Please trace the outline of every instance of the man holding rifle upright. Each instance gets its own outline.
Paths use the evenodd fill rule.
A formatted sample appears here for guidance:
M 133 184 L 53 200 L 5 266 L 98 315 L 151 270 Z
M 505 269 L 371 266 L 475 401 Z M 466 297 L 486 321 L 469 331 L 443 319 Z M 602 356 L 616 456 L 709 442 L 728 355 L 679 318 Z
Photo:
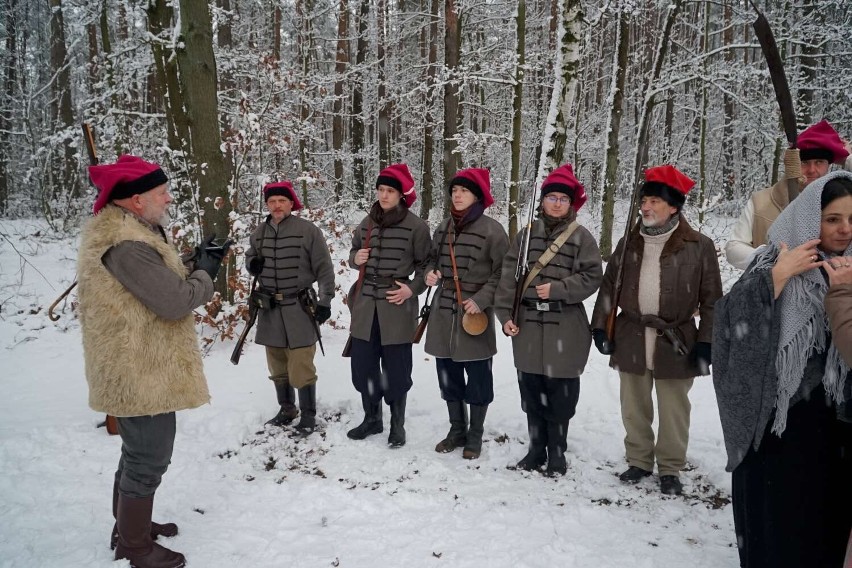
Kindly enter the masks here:
M 267 424 L 283 428 L 301 414 L 296 430 L 302 434 L 311 434 L 316 426 L 316 389 L 317 375 L 314 360 L 317 341 L 322 345 L 318 327 L 331 316 L 330 306 L 335 286 L 333 265 L 324 235 L 316 225 L 291 213 L 303 209 L 290 181 L 265 184 L 263 193 L 269 215 L 252 233 L 246 256 L 246 269 L 258 279 L 258 290 L 254 293 L 253 304 L 259 310 L 256 342 L 265 346 L 269 372 L 276 389 L 279 411 Z M 314 282 L 319 283 L 319 299 L 315 301 Z M 299 409 L 295 404 L 295 391 L 299 397 Z
M 213 247 L 212 238 L 206 240 L 186 266 L 162 229 L 172 200 L 164 171 L 157 165 L 127 154 L 114 163 L 89 167 L 90 178 L 99 191 L 93 210 L 95 215 L 83 229 L 78 261 L 79 309 L 90 407 L 117 417 L 123 445 L 113 488 L 113 513 L 117 522 L 111 537 L 116 559 L 129 559 L 132 567 L 178 568 L 186 565 L 184 556 L 152 541 L 158 537 L 177 535 L 177 525 L 152 523 L 153 498 L 172 457 L 176 426 L 175 411 L 201 406 L 210 400 L 196 334 L 193 310 L 213 297 L 213 283 L 229 244 Z
M 605 272 L 592 317 L 592 332 L 596 346 L 603 355 L 611 355 L 610 366 L 619 371 L 622 419 L 626 431 L 625 448 L 629 468 L 619 475 L 622 482 L 633 484 L 652 474 L 655 460 L 659 468 L 661 493 L 675 495 L 683 492 L 678 472 L 685 467 L 691 408 L 688 395 L 695 376 L 709 374 L 714 303 L 722 294 L 721 278 L 715 247 L 711 239 L 690 227 L 681 211 L 688 192 L 695 183 L 670 164 L 646 169 L 644 183 L 639 189 L 641 219 L 618 244 Z M 654 409 L 651 392 L 656 388 L 660 428 L 655 443 L 653 428 Z M 615 322 L 614 337 L 604 330 L 610 310 L 620 310 Z M 698 310 L 701 323 L 696 327 L 693 316 Z M 621 282 L 621 289 L 614 294 L 615 282 Z

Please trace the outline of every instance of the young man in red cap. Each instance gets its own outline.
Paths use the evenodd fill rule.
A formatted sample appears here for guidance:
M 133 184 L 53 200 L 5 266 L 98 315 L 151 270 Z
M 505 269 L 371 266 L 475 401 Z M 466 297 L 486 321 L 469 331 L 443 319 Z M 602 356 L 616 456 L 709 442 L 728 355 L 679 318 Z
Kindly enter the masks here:
M 432 248 L 427 224 L 409 210 L 416 198 L 413 179 L 406 164 L 393 164 L 381 171 L 376 182 L 377 199 L 369 213 L 354 231 L 349 259 L 350 267 L 359 270 L 360 285 L 355 285 L 349 297 L 351 348 L 351 367 L 353 384 L 360 394 L 365 414 L 363 423 L 347 432 L 349 438 L 359 440 L 382 432 L 382 398 L 390 406 L 391 418 L 388 445 L 398 448 L 406 443 L 404 424 L 407 393 L 412 385 L 412 347 L 419 310 L 418 297 L 426 288 L 424 273 Z
M 620 474 L 621 481 L 632 484 L 651 474 L 656 460 L 662 493 L 672 495 L 683 492 L 678 473 L 686 464 L 691 407 L 688 396 L 695 376 L 709 374 L 714 304 L 722 294 L 720 271 L 713 241 L 691 228 L 681 212 L 687 193 L 695 183 L 671 165 L 646 169 L 644 183 L 640 190 L 642 216 L 625 241 L 621 238 L 607 267 L 593 312 L 592 331 L 597 349 L 604 355 L 611 355 L 610 366 L 619 371 L 621 409 L 626 435 L 624 440 L 628 469 Z M 622 251 L 627 246 L 614 340 L 608 339 L 604 330 Z M 656 443 L 652 426 L 654 411 L 652 392 L 656 390 L 659 425 Z M 693 315 L 698 310 L 701 323 L 696 327 Z
M 451 428 L 446 437 L 436 445 L 435 451 L 445 453 L 462 446 L 464 459 L 477 459 L 481 452 L 484 421 L 488 406 L 494 399 L 492 364 L 492 356 L 497 353 L 493 314 L 494 293 L 499 282 L 503 259 L 508 249 L 508 236 L 502 224 L 483 213 L 494 202 L 490 188 L 490 174 L 487 169 L 471 168 L 458 171 L 447 187 L 452 201 L 450 216 L 439 225 L 433 236 L 431 261 L 427 269 L 426 282 L 428 286 L 441 285 L 440 292 L 434 295 L 426 336 L 425 351 L 435 357 L 440 393 L 447 404 Z M 485 327 L 464 326 L 464 317 L 484 319 Z M 470 404 L 470 424 L 468 429 L 466 406 Z M 453 276 L 458 276 L 458 290 Z
M 171 199 L 166 176 L 159 166 L 133 156 L 121 156 L 116 163 L 89 167 L 90 178 L 99 191 L 94 207 L 95 216 L 83 227 L 78 263 L 78 295 L 89 403 L 94 410 L 116 416 L 122 441 L 122 450 L 113 488 L 113 514 L 116 520 L 112 540 L 116 559 L 129 559 L 132 567 L 184 567 L 185 557 L 152 541 L 159 536 L 175 536 L 178 527 L 172 523 L 161 525 L 151 521 L 154 494 L 171 460 L 176 427 L 175 412 L 208 403 L 209 395 L 196 334 L 193 310 L 211 299 L 214 280 L 226 250 L 207 250 L 213 239 L 206 239 L 189 268 L 182 262 L 163 229 Z
M 269 183 L 262 189 L 269 215 L 254 231 L 250 238 L 250 246 L 246 253 L 246 265 L 249 272 L 258 278 L 259 289 L 272 297 L 273 306 L 259 311 L 256 343 L 265 345 L 270 378 L 274 384 L 280 410 L 267 424 L 281 427 L 290 423 L 302 412 L 296 430 L 303 434 L 311 434 L 316 426 L 316 388 L 317 376 L 314 361 L 318 337 L 315 325 L 324 323 L 331 315 L 330 307 L 335 287 L 333 266 L 325 237 L 315 224 L 291 214 L 303 208 L 290 181 Z M 320 287 L 315 315 L 309 312 L 305 299 L 316 281 Z M 299 409 L 295 406 L 295 387 L 298 391 Z
M 851 145 L 843 141 L 835 130 L 825 119 L 804 130 L 797 139 L 797 149 L 785 151 L 785 176 L 773 186 L 756 192 L 752 194 L 733 229 L 730 239 L 725 247 L 726 257 L 729 263 L 742 270 L 749 265 L 756 249 L 767 242 L 766 234 L 772 223 L 789 203 L 789 198 L 787 177 L 798 178 L 800 191 L 815 180 L 827 174 L 833 163 L 844 167 L 848 170 L 852 170 L 852 156 L 850 152 Z M 797 172 L 799 159 L 801 163 L 801 177 Z
M 516 464 L 521 470 L 537 470 L 547 462 L 546 475 L 564 475 L 567 471 L 567 431 L 579 400 L 580 378 L 587 362 L 592 341 L 587 315 L 582 302 L 597 290 L 602 278 L 601 255 L 595 239 L 587 229 L 576 222 L 577 212 L 587 200 L 584 188 L 574 174 L 571 164 L 565 164 L 552 171 L 543 182 L 540 191 L 539 216 L 530 228 L 528 263 L 529 275 L 523 285 L 521 305 L 515 322 L 512 311 L 516 289 L 515 275 L 526 228 L 518 234 L 503 262 L 500 281 L 495 297 L 495 312 L 505 335 L 512 337 L 513 352 L 523 410 L 526 414 L 530 441 L 528 453 Z

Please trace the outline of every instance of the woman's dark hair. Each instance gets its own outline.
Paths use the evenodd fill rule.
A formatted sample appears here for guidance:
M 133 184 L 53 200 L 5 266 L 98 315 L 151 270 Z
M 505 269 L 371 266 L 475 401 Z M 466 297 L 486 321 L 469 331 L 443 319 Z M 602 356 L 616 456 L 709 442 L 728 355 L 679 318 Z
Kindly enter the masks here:
M 852 179 L 845 177 L 837 177 L 826 182 L 821 195 L 821 210 L 823 210 L 832 202 L 836 199 L 847 196 L 852 196 Z

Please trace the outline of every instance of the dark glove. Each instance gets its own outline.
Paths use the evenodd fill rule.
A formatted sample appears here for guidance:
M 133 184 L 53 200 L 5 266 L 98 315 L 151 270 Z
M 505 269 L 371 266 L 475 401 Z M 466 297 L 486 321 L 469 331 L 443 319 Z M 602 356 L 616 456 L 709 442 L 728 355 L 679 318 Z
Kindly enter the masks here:
M 214 281 L 221 267 L 222 261 L 231 244 L 230 240 L 226 241 L 223 245 L 219 246 L 214 244 L 215 234 L 203 240 L 200 246 L 198 255 L 195 262 L 195 270 L 205 270 L 210 276 Z
M 708 342 L 697 342 L 692 349 L 690 353 L 690 361 L 698 367 L 701 374 L 704 375 L 709 375 L 709 368 L 711 364 L 712 345 Z
M 607 338 L 606 332 L 601 329 L 593 329 L 592 333 L 595 345 L 599 352 L 604 355 L 611 355 L 615 350 L 615 343 Z
M 256 276 L 260 275 L 263 270 L 265 263 L 265 257 L 256 256 L 251 259 L 248 264 L 247 269 L 250 274 Z
M 321 305 L 316 305 L 315 319 L 318 324 L 322 324 L 329 319 L 331 315 L 331 311 L 330 307 Z

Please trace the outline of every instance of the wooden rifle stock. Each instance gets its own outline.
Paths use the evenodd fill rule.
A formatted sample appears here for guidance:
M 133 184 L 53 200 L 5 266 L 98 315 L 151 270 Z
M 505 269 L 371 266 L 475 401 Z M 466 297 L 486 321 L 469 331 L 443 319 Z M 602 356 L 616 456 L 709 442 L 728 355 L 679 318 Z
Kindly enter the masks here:
M 423 307 L 421 308 L 419 316 L 420 321 L 415 331 L 413 342 L 419 344 L 425 332 L 431 312 L 430 297 L 432 290 L 431 286 L 427 291 L 426 299 Z
M 249 296 L 248 305 L 250 312 L 249 320 L 240 335 L 230 358 L 230 360 L 234 365 L 238 365 L 242 354 L 243 347 L 249 332 L 255 323 L 257 316 L 258 308 L 253 305 L 252 299 L 252 295 L 256 287 L 258 276 L 256 275 L 253 280 Z

